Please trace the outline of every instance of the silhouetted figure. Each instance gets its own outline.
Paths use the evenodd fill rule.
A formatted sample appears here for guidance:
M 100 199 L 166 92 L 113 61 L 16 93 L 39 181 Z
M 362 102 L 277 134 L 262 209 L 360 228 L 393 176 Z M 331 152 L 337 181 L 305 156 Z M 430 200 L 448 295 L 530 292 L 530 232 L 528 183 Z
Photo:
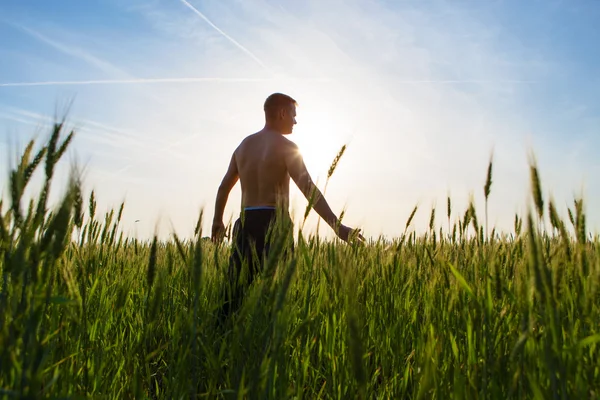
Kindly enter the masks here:
M 223 308 L 225 316 L 240 306 L 245 289 L 262 270 L 264 261 L 269 255 L 273 243 L 277 242 L 277 237 L 286 236 L 292 237 L 292 225 L 288 210 L 289 206 L 289 184 L 292 179 L 316 211 L 343 241 L 348 241 L 351 236 L 364 240 L 359 231 L 341 224 L 323 196 L 312 180 L 296 144 L 284 136 L 291 134 L 296 123 L 296 101 L 288 95 L 275 93 L 267 98 L 264 104 L 265 125 L 262 130 L 246 137 L 234 151 L 227 171 L 217 191 L 211 239 L 215 242 L 221 241 L 224 233 L 223 215 L 229 194 L 234 185 L 240 180 L 241 186 L 241 214 L 235 223 L 232 235 L 232 253 L 230 257 L 228 274 L 230 289 Z

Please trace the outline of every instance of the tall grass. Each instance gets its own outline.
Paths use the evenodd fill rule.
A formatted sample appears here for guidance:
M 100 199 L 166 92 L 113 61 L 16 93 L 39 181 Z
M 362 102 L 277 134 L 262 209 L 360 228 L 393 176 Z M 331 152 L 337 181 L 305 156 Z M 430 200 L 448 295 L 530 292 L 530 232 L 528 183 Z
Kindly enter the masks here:
M 450 197 L 447 202 L 448 232 L 444 236 L 406 234 L 418 207 L 413 208 L 402 235 L 390 245 L 381 241 L 364 246 L 346 246 L 299 234 L 293 254 L 282 256 L 286 241 L 278 242 L 265 272 L 250 286 L 240 311 L 220 325 L 218 316 L 227 282 L 229 248 L 202 241 L 200 214 L 193 238 L 143 241 L 122 236 L 119 226 L 124 207 L 96 216 L 96 193 L 84 196 L 77 174 L 71 177 L 61 201 L 50 211 L 46 200 L 55 169 L 72 137 L 62 139 L 64 124 L 56 125 L 47 144 L 34 153 L 35 143 L 28 145 L 10 175 L 11 197 L 0 204 L 0 394 L 6 398 L 429 398 L 491 398 L 586 399 L 600 396 L 600 241 L 587 237 L 583 201 L 578 199 L 569 213 L 575 236 L 570 235 L 553 201 L 547 203 L 555 236 L 542 230 L 542 199 L 539 175 L 531 169 L 535 213 L 515 217 L 515 235 L 497 235 L 499 240 L 484 240 L 473 203 L 464 211 L 452 211 Z M 45 177 L 38 197 L 24 207 L 22 196 L 33 172 L 41 167 Z M 465 215 L 455 221 L 450 232 L 450 215 Z M 429 218 L 432 232 L 436 209 Z M 466 235 L 472 225 L 475 235 Z

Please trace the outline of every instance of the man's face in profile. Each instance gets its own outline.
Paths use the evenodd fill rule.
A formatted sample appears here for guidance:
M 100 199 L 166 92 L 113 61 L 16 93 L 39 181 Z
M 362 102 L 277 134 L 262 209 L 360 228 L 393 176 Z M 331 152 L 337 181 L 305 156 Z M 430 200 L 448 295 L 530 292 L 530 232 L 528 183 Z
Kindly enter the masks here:
M 281 114 L 284 123 L 283 125 L 285 129 L 284 130 L 284 134 L 291 134 L 293 130 L 293 128 L 296 123 L 296 107 L 297 106 L 293 105 L 292 106 L 282 109 Z

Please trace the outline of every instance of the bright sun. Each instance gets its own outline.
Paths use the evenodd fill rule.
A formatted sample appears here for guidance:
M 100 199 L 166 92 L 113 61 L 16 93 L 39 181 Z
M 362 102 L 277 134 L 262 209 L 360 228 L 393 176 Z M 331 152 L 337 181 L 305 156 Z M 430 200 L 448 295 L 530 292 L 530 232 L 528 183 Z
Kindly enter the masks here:
M 335 128 L 332 120 L 322 115 L 317 114 L 309 116 L 305 119 L 300 117 L 297 124 L 294 129 L 294 133 L 291 138 L 298 146 L 303 157 L 308 170 L 315 180 L 317 179 L 322 180 L 326 179 L 327 173 L 335 157 L 347 140 L 340 134 L 340 130 Z

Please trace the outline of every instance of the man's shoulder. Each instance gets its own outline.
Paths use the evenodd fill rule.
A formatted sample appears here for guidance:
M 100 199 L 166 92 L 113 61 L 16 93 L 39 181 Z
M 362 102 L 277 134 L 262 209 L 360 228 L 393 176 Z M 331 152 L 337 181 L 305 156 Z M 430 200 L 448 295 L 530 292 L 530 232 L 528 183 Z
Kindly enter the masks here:
M 286 147 L 287 148 L 295 150 L 299 148 L 298 147 L 296 143 L 289 139 L 281 135 L 281 140 L 282 142 Z
M 235 152 L 237 152 L 250 142 L 254 140 L 255 138 L 258 133 L 259 132 L 248 135 L 242 139 L 238 145 L 235 150 Z
M 240 142 L 240 146 L 241 145 L 256 138 L 257 138 L 260 133 L 260 131 L 248 135 Z

